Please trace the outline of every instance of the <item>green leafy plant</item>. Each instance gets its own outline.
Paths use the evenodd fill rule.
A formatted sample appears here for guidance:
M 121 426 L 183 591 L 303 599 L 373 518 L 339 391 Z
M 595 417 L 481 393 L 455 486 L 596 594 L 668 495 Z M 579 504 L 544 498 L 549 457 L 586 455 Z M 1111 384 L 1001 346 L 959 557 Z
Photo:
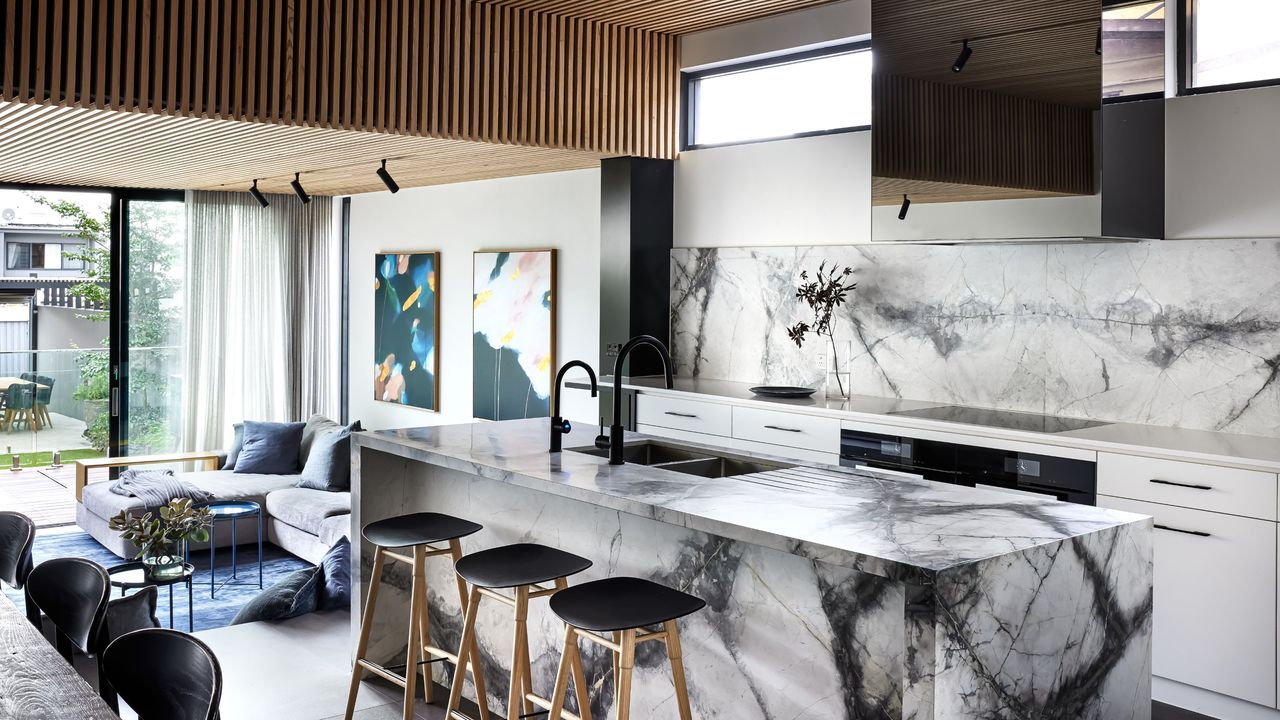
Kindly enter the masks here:
M 133 543 L 140 548 L 137 558 L 156 552 L 161 552 L 181 541 L 207 542 L 212 521 L 212 514 L 207 507 L 195 507 L 191 498 L 176 498 L 157 509 L 157 516 L 148 511 L 141 516 L 136 516 L 126 510 L 109 519 L 109 529 L 120 532 L 122 539 Z
M 795 297 L 803 301 L 810 309 L 813 315 L 812 322 L 799 321 L 787 329 L 788 337 L 799 347 L 803 347 L 804 340 L 809 333 L 827 337 L 831 344 L 834 360 L 837 349 L 834 336 L 835 311 L 847 301 L 849 293 L 856 289 L 857 283 L 848 280 L 854 271 L 849 267 L 841 267 L 833 262 L 828 270 L 827 263 L 823 261 L 813 279 L 809 277 L 808 271 L 801 271 L 800 278 L 803 282 L 797 287 Z M 841 395 L 845 390 L 838 371 L 836 377 Z

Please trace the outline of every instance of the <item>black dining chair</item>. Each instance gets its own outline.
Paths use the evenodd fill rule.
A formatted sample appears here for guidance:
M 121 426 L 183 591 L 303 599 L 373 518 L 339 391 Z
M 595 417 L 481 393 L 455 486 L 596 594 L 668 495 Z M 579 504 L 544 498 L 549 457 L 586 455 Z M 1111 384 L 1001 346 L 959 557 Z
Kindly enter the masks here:
M 21 513 L 10 511 L 0 511 L 0 581 L 16 589 L 23 589 L 33 568 L 32 551 L 35 534 L 35 524 L 31 519 Z M 39 610 L 28 600 L 26 604 L 26 613 L 29 620 L 37 627 L 41 626 Z
M 215 720 L 218 716 L 222 684 L 222 674 L 217 658 L 207 645 L 189 634 L 168 628 L 138 630 L 121 636 L 112 642 L 103 653 L 100 678 L 103 684 L 109 684 L 117 695 L 144 720 Z
M 91 655 L 97 652 L 108 605 L 110 582 L 106 569 L 87 559 L 75 557 L 49 559 L 34 567 L 28 577 L 25 590 L 28 600 L 48 617 L 55 630 L 55 646 L 68 662 L 72 662 L 73 648 Z

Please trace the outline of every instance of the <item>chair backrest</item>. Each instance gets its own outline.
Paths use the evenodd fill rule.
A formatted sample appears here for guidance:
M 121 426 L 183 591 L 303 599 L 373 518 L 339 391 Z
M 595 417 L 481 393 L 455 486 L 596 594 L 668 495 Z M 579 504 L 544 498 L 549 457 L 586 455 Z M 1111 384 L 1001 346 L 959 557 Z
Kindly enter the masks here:
M 222 686 L 222 674 L 217 658 L 206 645 L 191 635 L 170 629 L 159 628 L 140 630 L 120 636 L 107 647 L 102 656 L 101 667 L 103 676 L 117 694 L 136 712 L 141 720 L 211 720 L 217 716 Z
M 82 651 L 88 653 L 96 652 L 107 607 L 111 581 L 105 568 L 87 559 L 75 557 L 49 559 L 36 566 L 29 574 L 25 591 L 28 597 L 49 619 L 61 634 Z
M 36 377 L 34 373 L 28 372 L 24 372 L 19 375 L 20 379 L 27 381 L 33 381 Z
M 15 383 L 8 386 L 7 397 L 7 407 L 11 409 L 31 409 L 33 405 L 35 390 L 35 384 Z
M 32 547 L 35 535 L 35 526 L 33 521 L 23 514 L 11 511 L 0 511 L 0 581 L 16 588 L 23 587 L 32 569 Z

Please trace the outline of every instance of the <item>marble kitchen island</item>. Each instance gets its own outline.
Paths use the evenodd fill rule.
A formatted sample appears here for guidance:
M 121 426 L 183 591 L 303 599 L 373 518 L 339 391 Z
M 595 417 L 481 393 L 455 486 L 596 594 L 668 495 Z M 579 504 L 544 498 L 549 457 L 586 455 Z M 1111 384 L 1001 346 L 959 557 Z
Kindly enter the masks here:
M 685 665 L 696 718 L 1146 718 L 1151 715 L 1152 523 L 1143 516 L 847 468 L 794 466 L 723 478 L 708 478 L 641 465 L 610 466 L 605 458 L 576 452 L 547 453 L 549 420 L 539 419 L 361 433 L 353 436 L 353 525 L 427 509 L 483 523 L 485 530 L 463 540 L 464 553 L 514 542 L 539 542 L 582 555 L 596 564 L 569 583 L 615 575 L 643 576 L 701 596 L 709 606 L 681 622 Z M 509 608 L 487 602 L 477 620 L 491 708 L 504 706 L 511 651 Z M 408 572 L 400 567 L 390 573 L 379 598 L 372 656 L 402 657 L 407 629 Z M 638 655 L 633 707 L 635 717 L 677 717 L 666 658 L 658 648 Z M 434 558 L 428 561 L 433 642 L 456 648 L 462 616 L 449 562 Z M 564 628 L 542 601 L 529 609 L 534 688 L 546 696 L 553 683 Z M 596 718 L 612 718 L 610 660 L 600 648 L 583 646 Z M 372 549 L 366 544 L 353 557 L 357 590 L 366 583 Z M 564 437 L 564 448 L 591 447 L 597 428 L 588 425 Z

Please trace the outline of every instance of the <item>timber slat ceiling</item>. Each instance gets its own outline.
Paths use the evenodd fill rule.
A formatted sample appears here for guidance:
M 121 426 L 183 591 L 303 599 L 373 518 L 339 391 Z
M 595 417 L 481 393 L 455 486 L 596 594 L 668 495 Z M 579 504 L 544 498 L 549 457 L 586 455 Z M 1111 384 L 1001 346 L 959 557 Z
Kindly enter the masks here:
M 935 182 L 897 178 L 872 177 L 872 204 L 878 206 L 892 205 L 897 206 L 901 203 L 903 195 L 909 195 L 913 204 L 961 202 L 1070 196 L 1071 194 L 1010 188 Z
M 877 0 L 872 6 L 872 29 L 877 72 L 965 86 L 1078 107 L 1099 108 L 1101 98 L 1101 59 L 1096 53 L 1097 33 L 1102 21 L 1099 0 L 933 0 Z M 967 37 L 974 53 L 961 74 L 950 70 Z
M 670 158 L 677 152 L 678 38 L 670 34 L 528 8 L 455 0 L 301 0 L 262 2 L 227 0 L 4 0 L 4 45 L 0 49 L 0 99 L 44 104 L 486 142 L 619 155 Z
M 665 33 L 684 34 L 828 3 L 833 0 L 477 0 L 485 4 L 545 11 Z
M 1093 138 L 1093 114 L 1086 109 L 910 78 L 876 75 L 873 79 L 873 177 L 888 178 L 1066 194 L 1093 194 L 1095 182 Z M 956 194 L 972 194 L 971 189 L 957 188 Z M 1008 197 L 1026 197 L 1015 192 Z
M 386 190 L 375 174 L 380 158 L 389 158 L 388 169 L 402 187 L 409 187 L 597 167 L 602 155 L 588 152 L 516 146 L 391 134 L 121 112 L 0 101 L 0 180 L 19 183 L 245 191 L 253 178 L 262 178 L 258 186 L 265 192 L 288 193 L 293 171 L 302 171 L 301 181 L 309 194 L 336 195 Z

